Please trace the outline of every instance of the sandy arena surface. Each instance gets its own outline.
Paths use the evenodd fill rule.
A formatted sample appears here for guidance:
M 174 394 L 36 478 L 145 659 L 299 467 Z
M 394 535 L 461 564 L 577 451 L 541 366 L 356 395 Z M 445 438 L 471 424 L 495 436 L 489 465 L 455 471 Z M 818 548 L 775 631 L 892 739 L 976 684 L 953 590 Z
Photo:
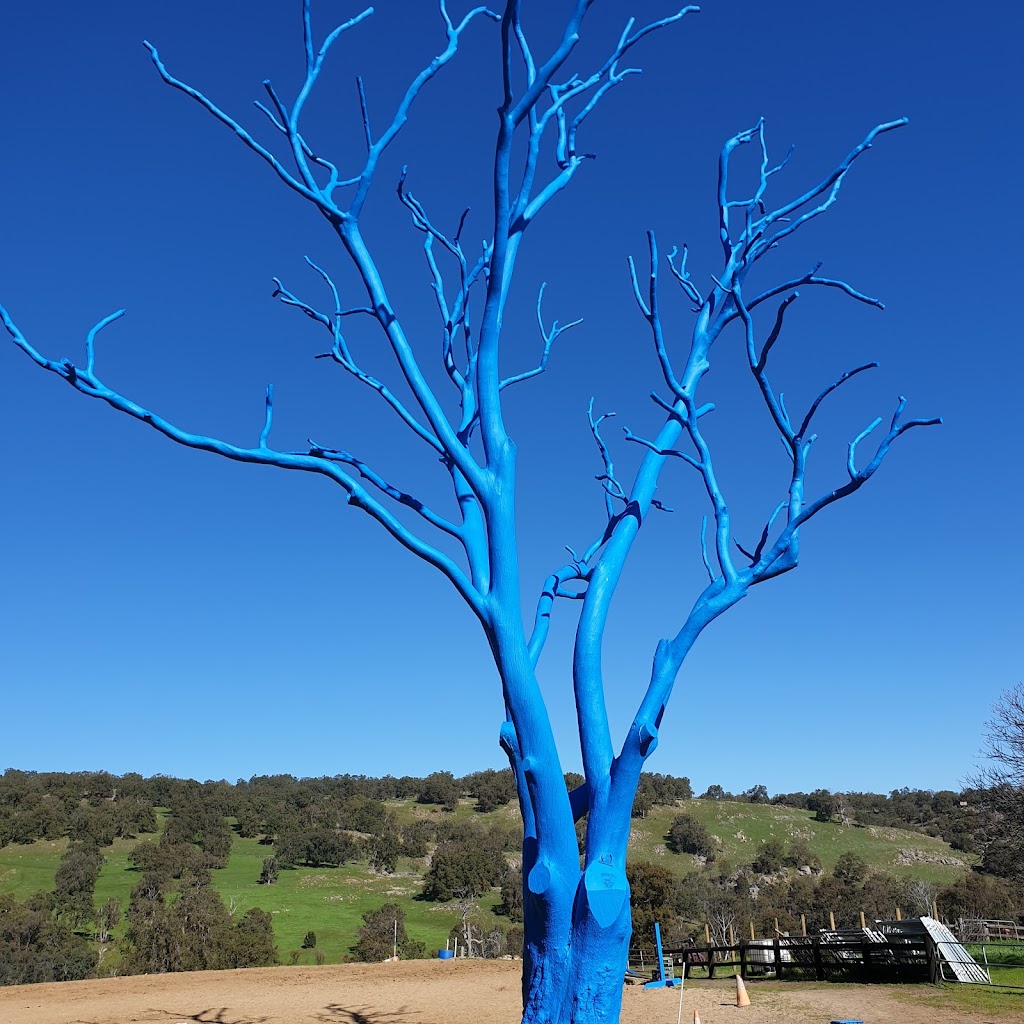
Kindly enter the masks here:
M 412 961 L 388 964 L 274 968 L 148 976 L 0 988 L 0 1024 L 128 1024 L 133 1021 L 178 1024 L 519 1024 L 519 963 L 505 961 Z M 898 998 L 888 986 L 807 986 L 748 983 L 752 1006 L 736 1009 L 733 981 L 692 982 L 683 993 L 683 1022 L 691 1023 L 695 1007 L 703 1024 L 826 1024 L 831 1018 L 857 1018 L 871 1024 L 1011 1024 L 1011 1018 L 973 1017 L 957 1011 L 920 1006 Z M 625 987 L 621 1024 L 676 1024 L 679 990 L 644 990 L 639 986 Z

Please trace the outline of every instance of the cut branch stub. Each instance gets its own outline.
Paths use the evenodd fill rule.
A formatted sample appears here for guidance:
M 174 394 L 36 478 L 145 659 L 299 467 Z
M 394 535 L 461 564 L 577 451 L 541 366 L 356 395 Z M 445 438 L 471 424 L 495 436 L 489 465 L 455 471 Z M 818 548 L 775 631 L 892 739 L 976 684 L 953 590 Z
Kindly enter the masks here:
M 608 928 L 617 920 L 629 895 L 629 885 L 623 868 L 599 861 L 595 861 L 589 865 L 584 874 L 584 886 L 589 907 L 596 923 L 603 928 Z

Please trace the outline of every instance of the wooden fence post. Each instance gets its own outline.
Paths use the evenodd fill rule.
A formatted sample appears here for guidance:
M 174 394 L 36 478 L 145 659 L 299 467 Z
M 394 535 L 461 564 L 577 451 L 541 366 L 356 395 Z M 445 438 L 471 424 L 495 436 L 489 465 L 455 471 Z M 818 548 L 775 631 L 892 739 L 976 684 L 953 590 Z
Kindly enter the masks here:
M 739 948 L 739 974 L 741 978 L 745 980 L 747 976 L 747 941 L 744 939 L 740 941 Z
M 774 960 L 776 980 L 781 980 L 782 976 L 782 956 L 780 939 L 778 933 L 778 929 L 776 929 L 776 934 L 773 940 Z
M 821 943 L 820 936 L 816 936 L 812 938 L 815 969 L 817 981 L 825 981 L 825 976 L 820 945 Z
M 803 937 L 807 937 L 806 919 L 803 913 L 800 915 L 801 923 L 801 932 Z
M 866 929 L 866 923 L 864 911 L 860 911 L 860 925 L 862 929 Z
M 706 945 L 710 946 L 710 932 L 709 925 L 706 923 L 704 928 L 705 934 Z
M 750 935 L 750 939 L 755 940 L 756 938 L 754 924 L 752 920 L 749 923 Z
M 835 931 L 836 929 L 834 914 L 832 910 L 829 911 L 830 930 Z

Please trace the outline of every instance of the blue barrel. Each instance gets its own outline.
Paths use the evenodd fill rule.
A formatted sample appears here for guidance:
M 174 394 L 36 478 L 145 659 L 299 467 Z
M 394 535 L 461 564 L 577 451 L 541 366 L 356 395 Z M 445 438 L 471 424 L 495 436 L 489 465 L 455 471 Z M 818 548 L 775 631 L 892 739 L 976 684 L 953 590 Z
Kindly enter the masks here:
M 443 960 L 452 959 L 454 956 L 454 951 L 447 949 L 439 949 L 437 954 L 439 959 Z

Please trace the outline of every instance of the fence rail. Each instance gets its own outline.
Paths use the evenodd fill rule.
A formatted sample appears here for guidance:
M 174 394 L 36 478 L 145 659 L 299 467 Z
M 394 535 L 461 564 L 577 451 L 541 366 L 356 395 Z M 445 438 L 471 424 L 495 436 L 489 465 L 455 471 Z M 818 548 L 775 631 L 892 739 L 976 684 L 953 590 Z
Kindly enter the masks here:
M 960 918 L 952 928 L 963 943 L 1019 942 L 1024 943 L 1024 926 L 1013 921 L 985 919 L 968 919 Z
M 957 980 L 970 984 L 986 984 L 996 987 L 1024 990 L 1024 942 L 999 941 L 992 943 L 969 943 L 958 959 L 955 950 L 944 948 L 944 944 L 940 943 L 940 975 L 943 980 Z M 965 953 L 973 963 L 982 967 L 987 980 L 979 978 L 964 979 L 956 968 L 963 963 L 962 957 Z
M 734 944 L 695 945 L 663 949 L 664 956 L 687 977 L 699 975 L 714 978 L 718 972 L 731 969 L 743 978 L 771 974 L 778 978 L 855 981 L 863 980 L 918 981 L 940 981 L 939 959 L 934 943 L 926 937 L 892 938 L 883 942 L 810 936 L 806 937 L 781 937 L 771 940 L 747 940 Z M 657 976 L 658 963 L 643 950 L 631 950 L 630 963 L 632 968 Z
M 664 961 L 685 978 L 713 978 L 724 973 L 737 973 L 744 978 L 773 975 L 778 979 L 831 981 L 952 982 L 1024 990 L 1024 942 L 969 943 L 966 948 L 957 943 L 939 942 L 928 936 L 883 936 L 876 932 L 871 938 L 856 939 L 840 936 L 779 937 L 773 940 L 746 940 L 733 944 L 688 945 L 663 949 Z M 642 946 L 630 949 L 630 965 L 634 972 L 655 980 L 660 976 L 656 955 Z

